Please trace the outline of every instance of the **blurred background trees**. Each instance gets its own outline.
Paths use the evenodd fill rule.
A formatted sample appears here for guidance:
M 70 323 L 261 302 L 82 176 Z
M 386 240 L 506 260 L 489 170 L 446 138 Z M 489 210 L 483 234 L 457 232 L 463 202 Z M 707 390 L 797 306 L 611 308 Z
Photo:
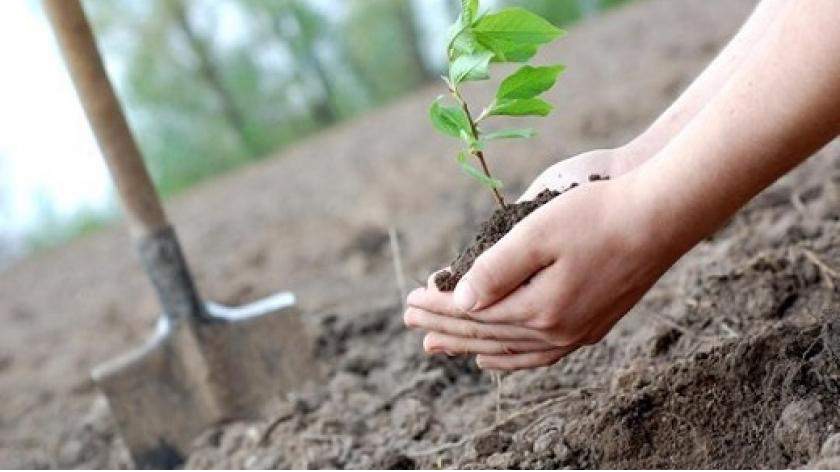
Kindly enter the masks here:
M 117 2 L 86 1 L 85 6 L 92 17 L 110 69 L 128 109 L 130 119 L 160 189 L 165 194 L 176 192 L 206 177 L 279 150 L 295 140 L 396 98 L 439 76 L 444 62 L 439 54 L 446 26 L 453 21 L 458 10 L 457 0 L 216 0 L 124 0 Z M 519 5 L 533 10 L 563 26 L 623 0 L 487 0 L 487 6 Z
M 168 196 L 206 178 L 275 153 L 299 139 L 381 105 L 438 78 L 446 62 L 443 55 L 446 32 L 460 10 L 459 0 L 83 0 L 129 120 L 160 191 Z M 0 170 L 0 267 L 10 254 L 57 243 L 100 227 L 116 206 L 112 204 L 99 208 L 58 209 L 55 198 L 26 187 L 26 195 L 7 177 L 16 173 Z M 513 4 L 531 9 L 561 26 L 626 0 L 482 0 L 483 6 L 489 10 Z M 9 231 L 17 217 L 7 211 L 23 198 L 28 201 L 27 234 Z M 27 156 L 18 154 L 8 160 L 14 165 Z

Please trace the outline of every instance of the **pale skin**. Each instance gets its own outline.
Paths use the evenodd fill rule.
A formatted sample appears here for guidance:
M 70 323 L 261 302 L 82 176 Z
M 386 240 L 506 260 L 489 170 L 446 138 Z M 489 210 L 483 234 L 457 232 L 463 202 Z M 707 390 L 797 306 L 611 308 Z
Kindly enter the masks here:
M 409 294 L 404 320 L 408 326 L 427 331 L 423 346 L 428 353 L 475 354 L 479 367 L 496 370 L 515 370 L 549 365 L 583 345 L 596 343 L 633 307 L 668 268 L 697 243 L 720 227 L 748 200 L 840 134 L 840 3 L 836 0 L 764 0 L 722 53 L 651 127 L 626 146 L 582 154 L 548 168 L 522 196 L 529 199 L 541 189 L 565 187 L 572 181 L 583 182 L 590 173 L 609 174 L 612 180 L 583 185 L 533 212 L 493 247 L 480 256 L 452 293 L 440 293 L 432 283 Z

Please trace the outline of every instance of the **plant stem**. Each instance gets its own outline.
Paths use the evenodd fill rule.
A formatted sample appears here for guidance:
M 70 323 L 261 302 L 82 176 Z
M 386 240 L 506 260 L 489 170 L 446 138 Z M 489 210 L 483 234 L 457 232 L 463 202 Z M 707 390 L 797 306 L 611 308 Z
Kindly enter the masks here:
M 479 161 L 481 165 L 483 171 L 489 178 L 493 178 L 491 174 L 484 158 L 482 151 L 476 151 L 474 155 Z M 497 188 L 491 187 L 494 196 L 498 204 L 503 209 L 506 205 L 503 197 L 500 193 Z
M 478 140 L 480 136 L 480 133 L 468 107 L 467 103 L 460 94 L 454 87 L 450 87 L 450 90 L 455 98 L 460 104 L 469 122 L 472 134 L 474 139 Z M 483 152 L 479 150 L 475 150 L 470 153 L 475 157 L 476 157 L 480 164 L 484 173 L 489 179 L 494 179 L 486 162 Z M 496 187 L 491 187 L 495 200 L 501 208 L 505 208 L 505 202 L 503 197 Z

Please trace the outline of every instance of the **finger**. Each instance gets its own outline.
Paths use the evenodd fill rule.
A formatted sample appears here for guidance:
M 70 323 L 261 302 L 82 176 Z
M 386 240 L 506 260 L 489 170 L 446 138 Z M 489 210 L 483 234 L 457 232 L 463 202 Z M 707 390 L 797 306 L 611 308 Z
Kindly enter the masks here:
M 556 347 L 543 341 L 503 340 L 466 338 L 435 332 L 431 332 L 425 336 L 423 345 L 426 353 L 473 354 L 512 354 L 556 349 Z
M 404 314 L 404 322 L 408 327 L 452 335 L 464 338 L 504 340 L 543 340 L 543 335 L 539 331 L 519 326 L 483 323 L 471 320 L 440 315 L 415 307 L 409 307 Z
M 464 312 L 454 305 L 453 294 L 450 292 L 442 292 L 434 288 L 419 288 L 410 292 L 406 300 L 408 306 L 420 308 L 433 313 L 456 317 L 464 317 Z
M 538 271 L 552 263 L 553 259 L 545 243 L 544 226 L 538 210 L 520 222 L 498 242 L 477 258 L 471 268 L 458 283 L 453 295 L 455 306 L 465 312 L 473 311 L 489 306 L 509 293 Z
M 483 309 L 471 312 L 469 318 L 488 323 L 519 324 L 534 320 L 542 312 L 548 312 L 547 308 L 540 305 L 551 304 L 549 296 L 556 289 L 550 285 L 547 275 L 550 269 L 546 268 L 535 274 L 531 279 L 497 302 Z
M 565 356 L 577 349 L 578 345 L 573 347 L 559 348 L 547 351 L 530 352 L 518 354 L 496 355 L 489 355 L 481 354 L 477 356 L 476 361 L 480 369 L 489 370 L 502 370 L 507 371 L 534 368 L 552 365 Z

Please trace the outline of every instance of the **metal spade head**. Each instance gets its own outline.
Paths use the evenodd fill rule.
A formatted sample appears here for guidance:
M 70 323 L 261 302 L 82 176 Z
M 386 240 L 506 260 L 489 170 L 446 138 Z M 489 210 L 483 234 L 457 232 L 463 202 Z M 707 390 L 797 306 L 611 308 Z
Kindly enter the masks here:
M 195 437 L 207 428 L 227 419 L 256 417 L 270 400 L 310 379 L 318 378 L 318 369 L 310 355 L 311 349 L 292 293 L 281 293 L 245 306 L 232 308 L 212 303 L 206 303 L 207 316 L 200 323 L 161 316 L 155 334 L 145 345 L 136 350 L 96 368 L 91 375 L 104 393 L 124 439 L 137 466 L 143 468 L 172 468 L 183 462 Z

